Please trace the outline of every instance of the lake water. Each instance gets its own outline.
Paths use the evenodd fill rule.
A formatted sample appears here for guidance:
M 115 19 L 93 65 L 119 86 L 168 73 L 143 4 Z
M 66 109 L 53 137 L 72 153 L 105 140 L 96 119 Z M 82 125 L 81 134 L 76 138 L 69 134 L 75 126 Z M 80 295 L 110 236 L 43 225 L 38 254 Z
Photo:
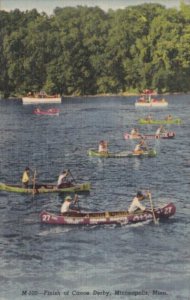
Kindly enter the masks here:
M 59 116 L 39 116 L 32 114 L 34 106 L 24 106 L 17 100 L 0 100 L 0 182 L 19 183 L 23 169 L 27 166 L 37 170 L 37 179 L 41 182 L 55 182 L 59 173 L 64 169 L 70 169 L 77 182 L 89 181 L 93 184 L 90 194 L 79 195 L 81 207 L 94 211 L 127 209 L 136 191 L 150 189 L 155 206 L 172 201 L 177 209 L 175 216 L 158 226 L 151 223 L 136 225 L 78 227 L 40 225 L 39 215 L 42 210 L 58 212 L 63 201 L 63 196 L 50 194 L 28 195 L 0 191 L 0 283 L 0 300 L 41 299 L 81 299 L 114 299 L 136 299 L 140 300 L 149 299 L 190 299 L 190 248 L 190 205 L 189 201 L 190 173 L 190 157 L 189 153 L 190 139 L 190 95 L 170 95 L 165 97 L 169 102 L 168 109 L 136 109 L 134 105 L 135 97 L 92 97 L 63 99 L 62 104 L 50 106 L 59 107 L 61 111 Z M 149 140 L 149 145 L 156 148 L 158 155 L 154 158 L 132 158 L 110 159 L 89 158 L 86 153 L 89 148 L 97 147 L 99 140 L 104 139 L 108 141 L 110 151 L 132 150 L 137 142 L 124 140 L 123 134 L 136 125 L 138 119 L 146 115 L 150 111 L 155 118 L 162 119 L 169 113 L 184 120 L 182 125 L 167 125 L 166 129 L 177 132 L 174 140 Z M 154 133 L 158 125 L 138 125 L 139 129 L 144 133 Z

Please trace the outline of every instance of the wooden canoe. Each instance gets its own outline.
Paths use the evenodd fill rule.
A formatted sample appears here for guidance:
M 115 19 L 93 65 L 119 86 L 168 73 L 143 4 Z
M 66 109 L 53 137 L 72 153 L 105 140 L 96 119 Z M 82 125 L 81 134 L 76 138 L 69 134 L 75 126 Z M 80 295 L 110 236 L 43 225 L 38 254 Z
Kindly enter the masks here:
M 41 184 L 35 184 L 35 191 L 34 190 L 32 185 L 29 186 L 29 188 L 25 188 L 21 185 L 17 185 L 11 184 L 0 183 L 0 190 L 3 190 L 9 192 L 24 193 L 28 193 L 30 194 L 35 193 L 54 193 L 73 192 L 82 192 L 89 191 L 91 187 L 91 184 L 87 182 L 79 184 L 66 183 L 64 187 L 60 188 L 56 188 L 58 187 L 54 184 L 45 184 L 47 183 Z
M 40 219 L 42 223 L 56 225 L 90 225 L 113 224 L 128 224 L 146 221 L 149 220 L 153 220 L 153 215 L 151 211 L 152 210 L 148 210 L 143 212 L 139 210 L 135 213 L 128 213 L 127 211 L 93 212 L 70 212 L 60 215 L 59 215 L 45 211 L 42 211 L 40 215 Z M 155 218 L 161 220 L 166 219 L 174 215 L 176 211 L 176 207 L 172 202 L 161 207 L 155 208 L 154 210 Z
M 154 134 L 150 135 L 142 134 L 132 135 L 126 132 L 124 135 L 124 138 L 127 139 L 143 139 L 141 138 L 146 139 L 171 139 L 175 137 L 175 132 L 168 132 L 158 135 Z
M 144 153 L 138 154 L 135 153 L 131 151 L 126 151 L 111 153 L 113 152 L 103 153 L 99 153 L 97 150 L 93 149 L 89 149 L 87 152 L 88 155 L 92 157 L 112 158 L 116 158 L 131 157 L 153 157 L 157 154 L 155 149 L 151 149 L 148 151 L 144 151 Z

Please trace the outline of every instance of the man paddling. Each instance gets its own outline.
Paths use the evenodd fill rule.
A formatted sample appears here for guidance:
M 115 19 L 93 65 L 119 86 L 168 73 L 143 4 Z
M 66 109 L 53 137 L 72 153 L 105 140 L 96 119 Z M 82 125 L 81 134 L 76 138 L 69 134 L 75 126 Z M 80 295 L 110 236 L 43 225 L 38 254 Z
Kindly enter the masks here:
M 139 155 L 144 153 L 144 151 L 148 151 L 148 147 L 144 140 L 142 139 L 135 147 L 134 152 L 133 150 L 134 153 Z
M 100 153 L 108 153 L 108 142 L 103 140 L 101 141 L 100 141 L 98 149 L 99 154 Z
M 23 173 L 22 178 L 22 183 L 25 188 L 28 188 L 29 183 L 30 179 L 30 171 L 29 167 L 26 167 Z
M 63 214 L 67 212 L 80 212 L 76 209 L 71 208 L 72 205 L 76 205 L 76 204 L 78 201 L 78 196 L 76 193 L 73 200 L 72 200 L 71 196 L 67 196 L 64 200 L 64 201 L 61 207 L 61 214 Z
M 142 210 L 140 211 L 145 211 L 146 209 L 146 207 L 145 206 L 141 204 L 141 200 L 142 201 L 147 198 L 149 198 L 151 194 L 150 195 L 150 191 L 149 193 L 148 191 L 146 195 L 142 195 L 144 194 L 140 191 L 138 191 L 136 195 L 133 199 L 131 205 L 129 207 L 128 212 L 131 213 L 135 212 L 138 209 Z
M 166 131 L 163 125 L 162 125 L 157 129 L 155 134 L 157 135 L 155 136 L 160 136 L 162 134 L 166 132 Z
M 66 182 L 67 184 L 66 178 L 69 174 L 69 170 L 63 170 L 61 174 L 59 175 L 57 183 L 57 188 L 60 188 L 65 187 Z

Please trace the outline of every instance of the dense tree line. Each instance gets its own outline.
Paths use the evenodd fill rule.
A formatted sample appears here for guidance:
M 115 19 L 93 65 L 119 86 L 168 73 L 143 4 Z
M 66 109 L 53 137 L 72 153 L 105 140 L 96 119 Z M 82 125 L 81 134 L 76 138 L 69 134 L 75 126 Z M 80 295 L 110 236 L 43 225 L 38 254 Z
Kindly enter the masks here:
M 0 11 L 0 90 L 5 96 L 14 95 L 21 95 L 32 92 L 43 90 L 51 94 L 80 95 L 106 93 L 122 93 L 128 91 L 138 91 L 148 88 L 156 89 L 160 92 L 182 92 L 190 91 L 190 5 L 186 5 L 182 0 L 180 10 L 172 8 L 168 9 L 158 4 L 146 4 L 127 7 L 123 9 L 104 11 L 97 7 L 86 7 L 80 6 L 55 9 L 53 15 L 49 16 L 44 13 L 38 13 L 36 9 L 29 11 L 22 12 L 17 9 L 10 12 Z

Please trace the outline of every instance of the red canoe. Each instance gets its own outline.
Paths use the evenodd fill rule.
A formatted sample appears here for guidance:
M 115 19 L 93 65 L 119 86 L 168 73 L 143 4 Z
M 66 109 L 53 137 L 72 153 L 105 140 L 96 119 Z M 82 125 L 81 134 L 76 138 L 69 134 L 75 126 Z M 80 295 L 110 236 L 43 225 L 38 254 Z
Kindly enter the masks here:
M 124 136 L 125 139 L 143 139 L 141 138 L 146 139 L 171 139 L 175 137 L 175 132 L 168 132 L 158 135 L 153 134 L 151 135 L 144 135 L 142 134 L 132 135 L 128 133 L 125 133 Z
M 60 111 L 60 109 L 53 108 L 45 110 L 43 110 L 36 108 L 38 109 L 36 109 L 32 112 L 37 115 L 59 115 Z
M 46 224 L 63 225 L 90 225 L 113 224 L 128 224 L 146 221 L 149 220 L 153 220 L 153 216 L 152 211 L 148 210 L 143 212 L 138 210 L 136 213 L 129 213 L 126 211 L 99 212 L 68 212 L 63 215 L 59 215 L 51 213 L 44 211 L 41 212 L 40 216 L 41 222 Z M 166 219 L 174 215 L 176 211 L 176 207 L 172 202 L 161 207 L 155 208 L 154 210 L 155 218 L 161 220 Z

